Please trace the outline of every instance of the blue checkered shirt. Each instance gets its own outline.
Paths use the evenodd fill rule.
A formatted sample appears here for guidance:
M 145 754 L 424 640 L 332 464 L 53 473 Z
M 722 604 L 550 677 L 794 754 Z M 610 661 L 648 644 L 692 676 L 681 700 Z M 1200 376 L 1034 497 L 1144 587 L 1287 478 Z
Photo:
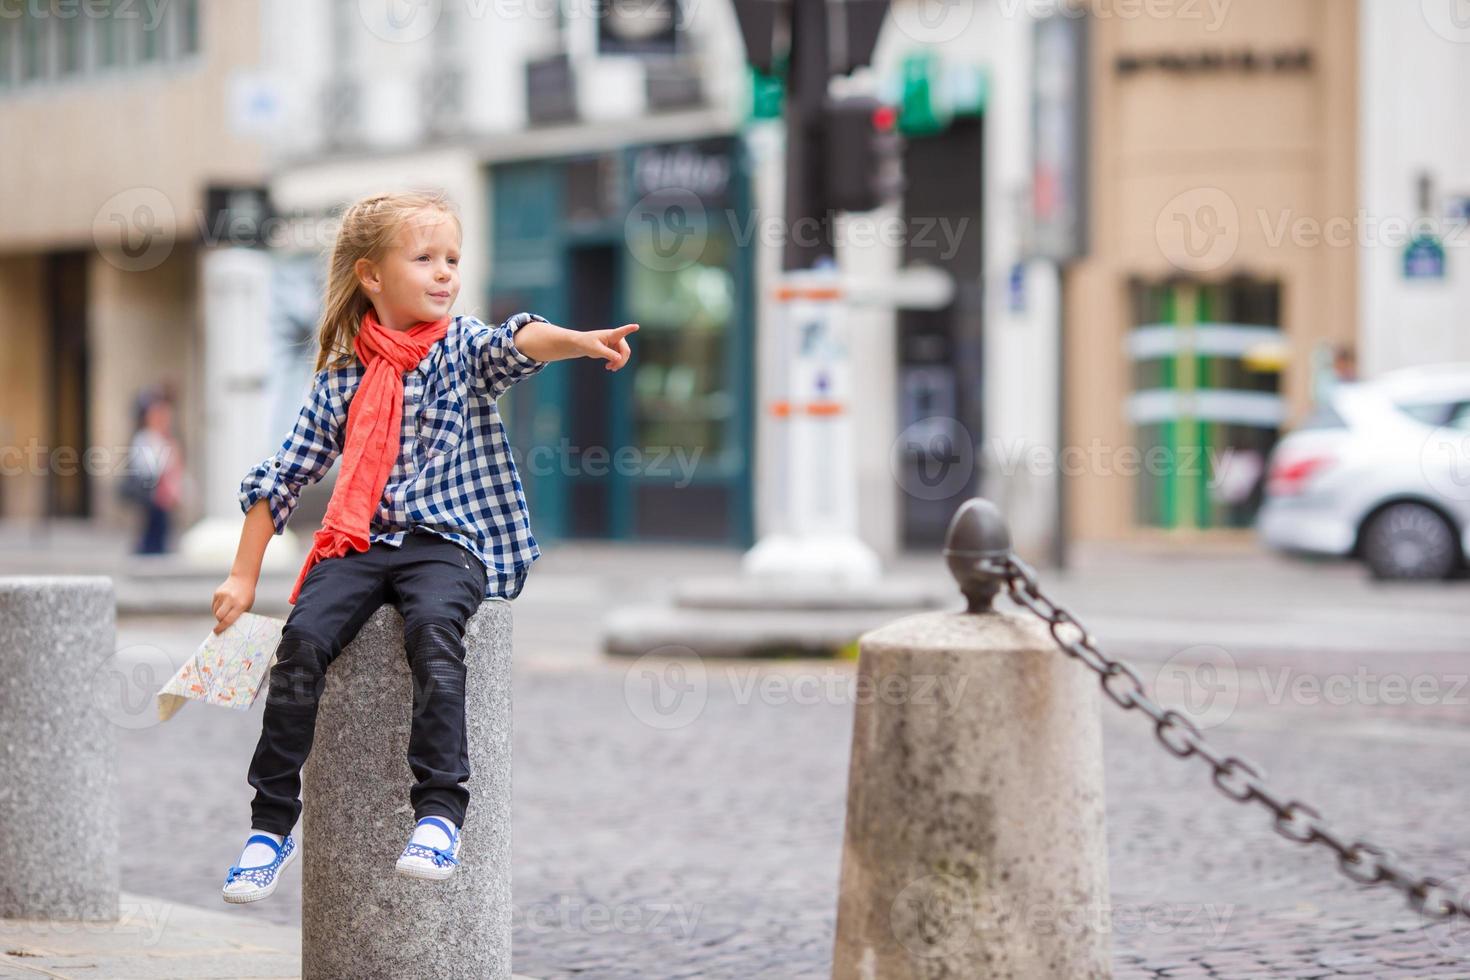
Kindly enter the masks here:
M 513 342 L 514 331 L 532 320 L 546 322 L 540 315 L 522 312 L 493 328 L 471 315 L 454 316 L 444 338 L 434 344 L 415 369 L 405 373 L 400 451 L 369 527 L 369 542 L 401 546 L 410 529 L 421 528 L 467 547 L 487 568 L 486 597 L 515 598 L 521 592 L 531 564 L 541 553 L 532 532 L 521 485 L 495 400 L 516 383 L 534 375 L 551 363 L 526 356 Z M 267 500 L 276 535 L 283 533 L 303 486 L 324 477 L 343 448 L 348 407 L 365 370 L 355 358 L 350 366 L 326 368 L 316 373 L 306 400 L 292 430 L 276 453 L 252 469 L 240 484 L 239 499 L 243 513 L 263 498 Z

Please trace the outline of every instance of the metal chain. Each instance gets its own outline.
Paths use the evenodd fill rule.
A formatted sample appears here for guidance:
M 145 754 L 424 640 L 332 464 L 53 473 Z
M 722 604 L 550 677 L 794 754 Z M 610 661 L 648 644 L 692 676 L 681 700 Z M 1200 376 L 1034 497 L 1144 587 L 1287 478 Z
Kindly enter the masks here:
M 1136 671 L 1126 663 L 1108 658 L 1099 650 L 1092 636 L 1072 614 L 1045 596 L 1032 568 L 1012 554 L 1003 559 L 982 559 L 977 570 L 1001 582 L 1010 598 L 1046 622 L 1058 647 L 1097 673 L 1105 695 L 1125 710 L 1140 709 L 1154 721 L 1156 738 L 1178 758 L 1201 757 L 1213 767 L 1212 782 L 1222 793 L 1240 804 L 1258 801 L 1274 813 L 1274 829 L 1289 840 L 1308 845 L 1320 843 L 1336 852 L 1341 873 L 1363 886 L 1388 884 L 1404 893 L 1411 909 L 1438 922 L 1458 915 L 1470 920 L 1470 908 L 1457 901 L 1439 878 L 1414 876 L 1394 861 L 1389 851 L 1361 840 L 1348 844 L 1329 829 L 1316 809 L 1297 799 L 1284 802 L 1265 787 L 1259 768 L 1237 754 L 1223 757 L 1206 743 L 1199 729 L 1190 719 L 1176 711 L 1163 709 L 1145 694 L 1144 683 Z

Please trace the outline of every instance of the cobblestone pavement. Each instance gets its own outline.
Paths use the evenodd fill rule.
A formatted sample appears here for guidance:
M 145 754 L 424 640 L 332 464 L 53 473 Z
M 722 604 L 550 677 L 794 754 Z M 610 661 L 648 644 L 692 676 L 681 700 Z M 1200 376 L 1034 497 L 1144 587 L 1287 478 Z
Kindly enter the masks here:
M 590 573 L 586 581 L 518 599 L 514 794 L 515 966 L 518 973 L 544 978 L 816 978 L 830 973 L 853 702 L 850 664 L 818 662 L 706 663 L 698 711 L 655 703 L 648 662 L 605 661 L 595 653 L 595 620 L 621 590 Z M 1318 626 L 1306 609 L 1281 614 L 1280 650 L 1226 629 L 1149 633 L 1146 603 L 1133 611 L 1113 601 L 1116 585 L 1076 583 L 1062 593 L 1088 622 L 1105 612 L 1130 639 L 1126 649 L 1097 629 L 1109 654 L 1131 660 L 1165 696 L 1215 692 L 1203 715 L 1211 743 L 1261 764 L 1273 789 L 1315 805 L 1340 834 L 1387 846 L 1412 870 L 1445 876 L 1456 890 L 1470 889 L 1470 832 L 1463 817 L 1470 795 L 1462 776 L 1470 734 L 1470 691 L 1461 684 L 1470 656 L 1450 643 L 1454 604 L 1470 591 L 1399 594 L 1434 626 L 1419 638 L 1407 624 L 1402 643 L 1372 647 L 1393 628 L 1365 626 L 1357 645 L 1312 645 Z M 1274 832 L 1266 809 L 1232 803 L 1213 787 L 1203 762 L 1176 759 L 1157 744 L 1145 717 L 1103 702 L 1112 907 L 1096 912 L 1112 933 L 1116 977 L 1470 977 L 1470 927 L 1425 924 L 1391 888 L 1359 888 L 1339 874 L 1329 850 L 1291 843 Z M 190 706 L 168 723 L 127 729 L 122 734 L 124 876 L 129 890 L 202 906 L 218 903 L 217 882 L 244 837 L 250 792 L 243 776 L 258 732 L 260 707 L 240 714 Z M 210 625 L 206 619 L 127 619 L 120 624 L 119 646 L 181 658 Z M 233 911 L 288 925 L 299 920 L 299 878 L 288 876 L 272 900 Z M 1420 683 L 1419 695 L 1391 696 L 1385 677 Z M 167 862 L 145 850 L 161 836 L 173 845 Z M 697 675 L 671 675 L 660 666 L 653 677 L 686 687 Z M 1172 618 L 1187 622 L 1187 600 L 1171 597 Z

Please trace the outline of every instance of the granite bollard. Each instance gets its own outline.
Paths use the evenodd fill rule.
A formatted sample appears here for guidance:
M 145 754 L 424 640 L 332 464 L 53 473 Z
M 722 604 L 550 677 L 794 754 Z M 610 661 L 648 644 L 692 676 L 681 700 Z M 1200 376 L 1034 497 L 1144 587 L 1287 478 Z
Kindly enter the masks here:
M 117 695 L 117 682 L 129 683 L 126 666 L 115 662 L 115 608 L 113 582 L 106 576 L 0 576 L 0 751 L 5 755 L 0 777 L 0 918 L 113 921 L 119 917 L 119 864 L 116 726 L 108 711 Z M 152 691 L 140 690 L 132 694 L 147 699 Z
M 456 870 L 446 882 L 416 880 L 396 874 L 393 866 L 415 827 L 408 795 L 413 779 L 406 758 L 412 715 L 413 681 L 405 655 L 402 617 L 391 604 L 380 608 L 328 668 L 311 754 L 303 771 L 302 980 L 357 978 L 511 980 L 511 909 L 512 613 L 509 601 L 490 598 L 469 619 L 465 630 L 467 739 L 472 773 L 468 786 L 471 796 Z
M 1008 555 L 1010 538 L 991 507 L 973 508 L 970 501 L 955 515 L 947 554 L 969 600 L 969 609 L 912 615 L 863 634 L 859 642 L 858 693 L 853 736 L 833 967 L 833 980 L 973 980 L 1031 980 L 1042 977 L 1094 980 L 1110 977 L 1109 909 L 1099 688 L 1093 675 L 1058 649 L 1044 623 L 1033 617 L 990 610 L 997 581 L 963 577 L 959 568 L 975 558 Z M 955 543 L 968 532 L 973 552 Z

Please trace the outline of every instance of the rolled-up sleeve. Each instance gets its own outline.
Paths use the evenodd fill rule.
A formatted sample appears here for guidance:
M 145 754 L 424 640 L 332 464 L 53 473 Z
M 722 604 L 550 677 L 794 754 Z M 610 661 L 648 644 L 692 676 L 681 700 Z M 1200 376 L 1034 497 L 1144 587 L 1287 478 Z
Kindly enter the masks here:
M 298 503 L 300 491 L 307 484 L 319 481 L 329 470 L 342 448 L 340 438 L 344 413 L 342 393 L 333 382 L 333 369 L 327 368 L 316 373 L 306 400 L 292 429 L 277 452 L 250 470 L 241 483 L 238 494 L 242 512 L 248 513 L 258 500 L 267 499 L 275 535 L 283 533 L 289 518 Z
M 536 374 L 552 362 L 539 360 L 525 354 L 514 343 L 515 332 L 531 321 L 548 322 L 545 318 L 534 313 L 522 312 L 513 315 L 498 327 L 491 327 L 476 319 L 471 319 L 467 333 L 469 370 L 474 388 L 494 400 L 515 384 Z

